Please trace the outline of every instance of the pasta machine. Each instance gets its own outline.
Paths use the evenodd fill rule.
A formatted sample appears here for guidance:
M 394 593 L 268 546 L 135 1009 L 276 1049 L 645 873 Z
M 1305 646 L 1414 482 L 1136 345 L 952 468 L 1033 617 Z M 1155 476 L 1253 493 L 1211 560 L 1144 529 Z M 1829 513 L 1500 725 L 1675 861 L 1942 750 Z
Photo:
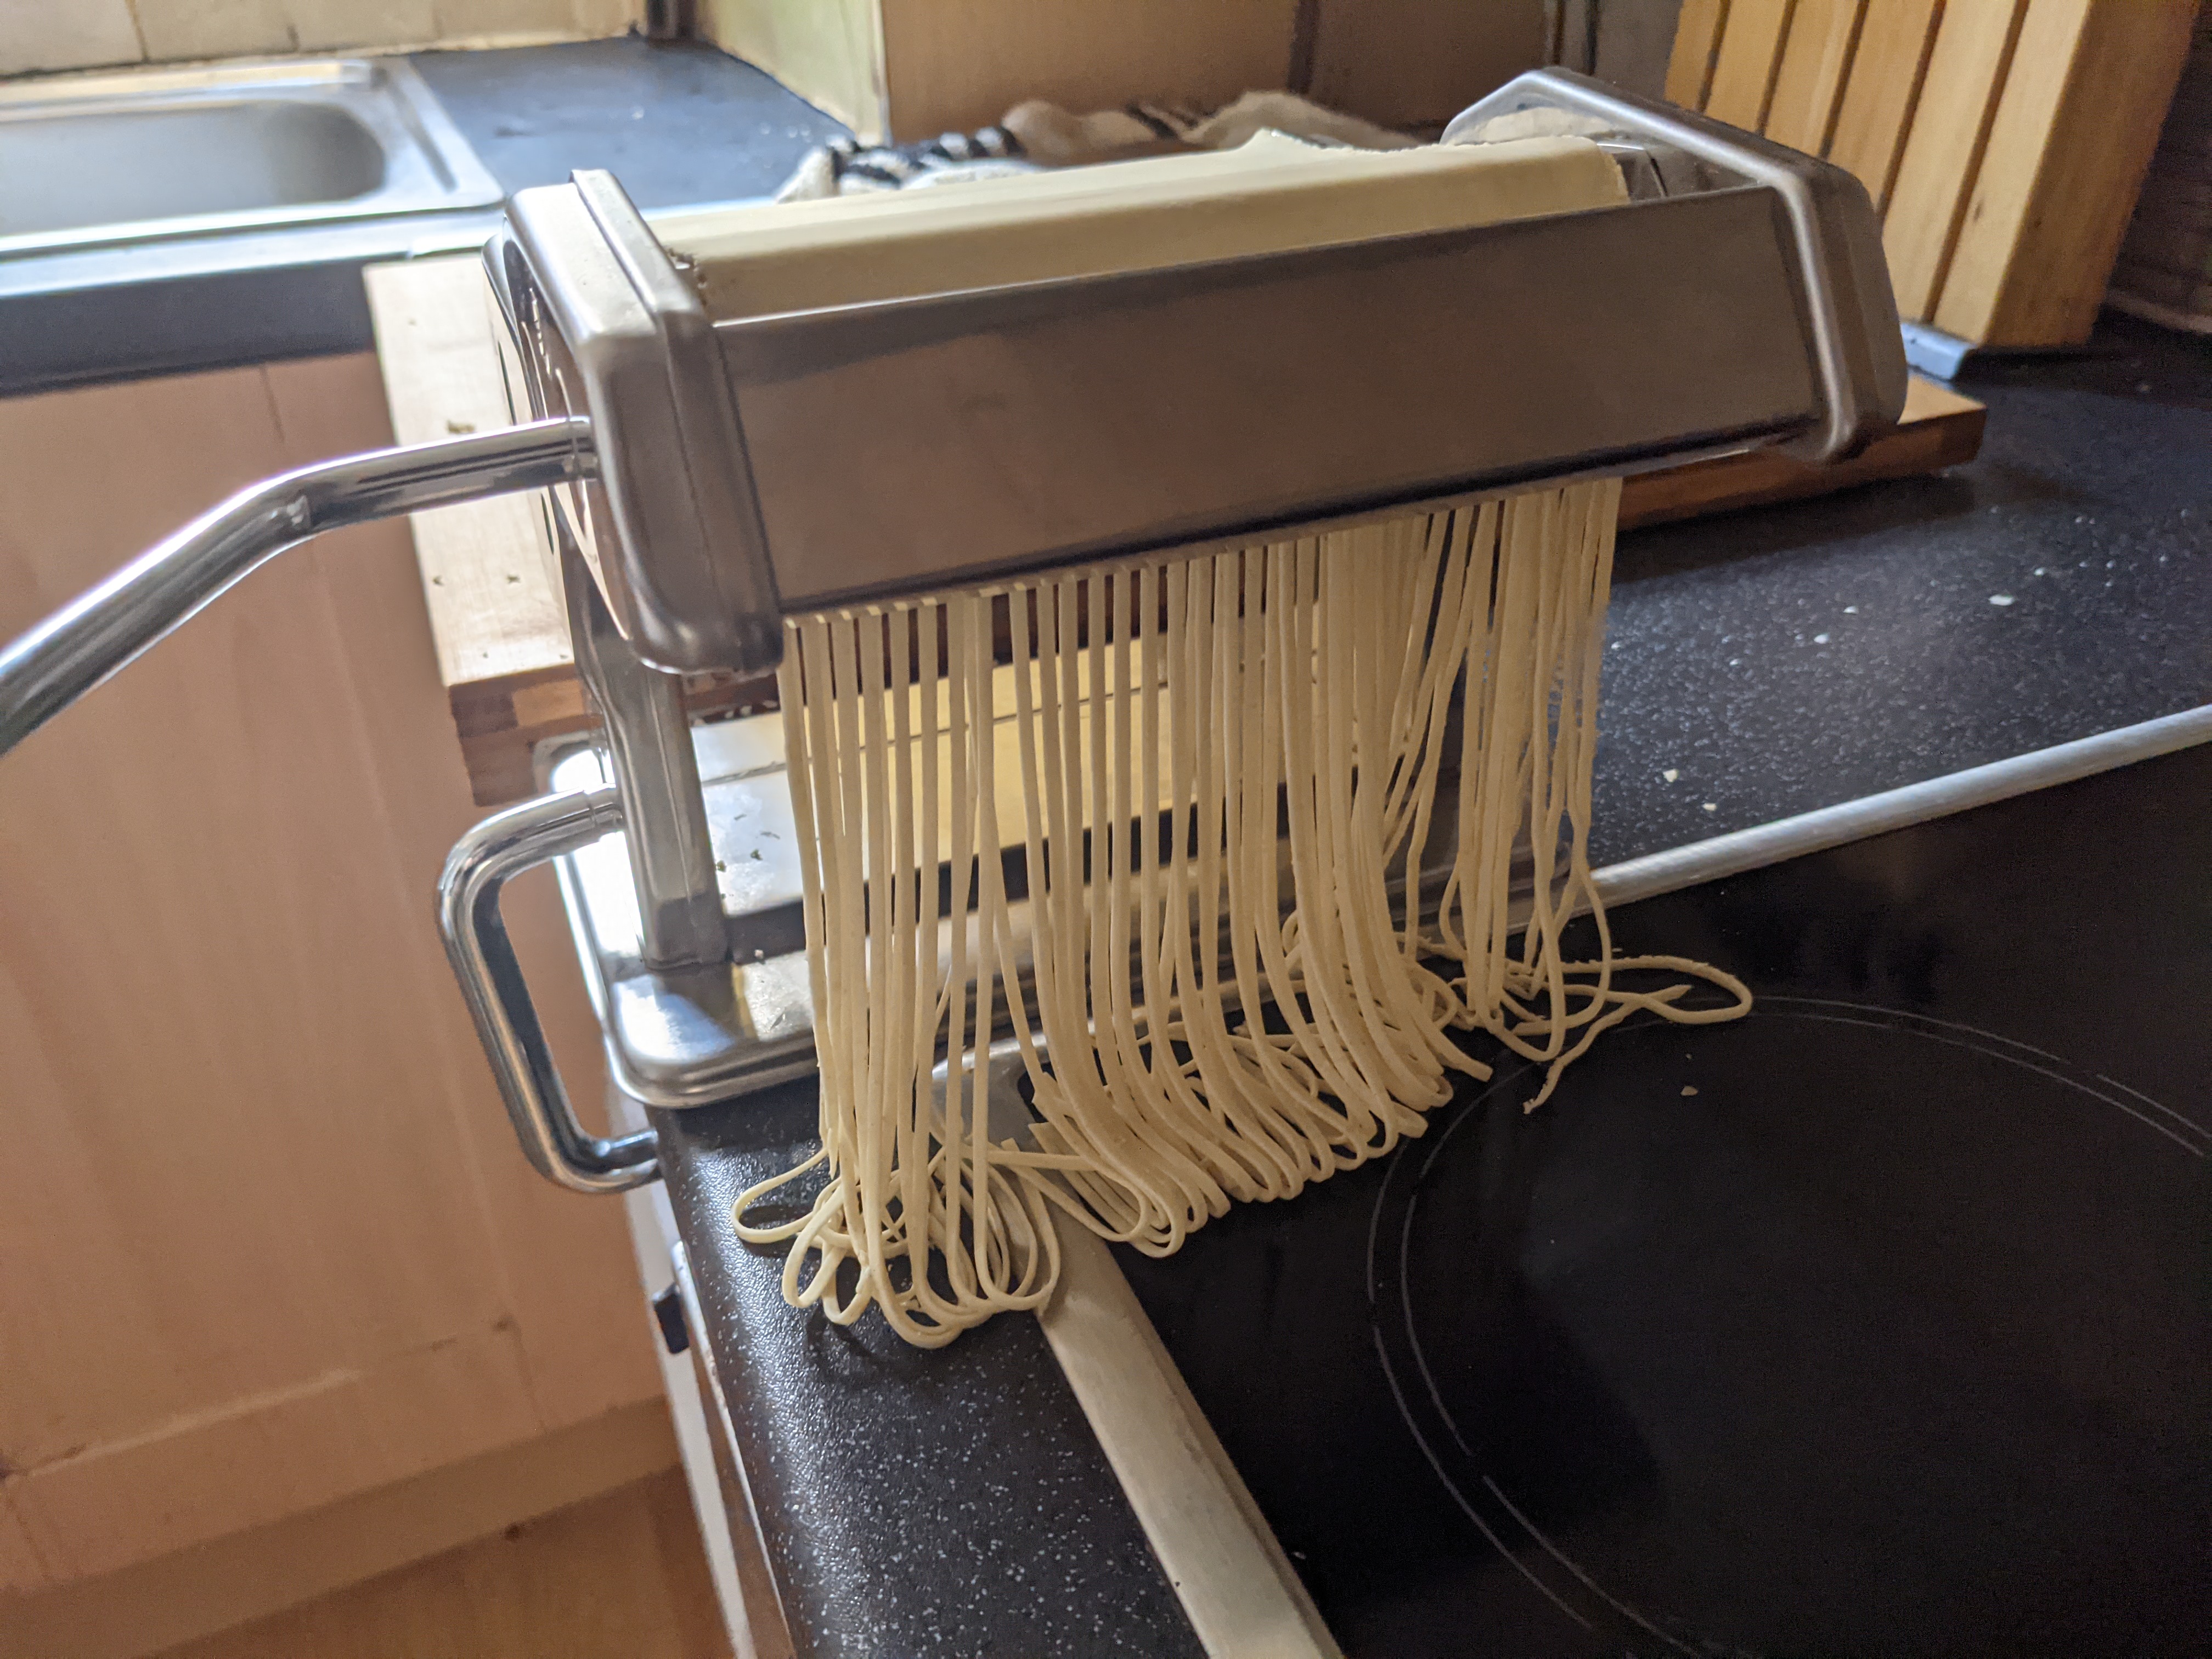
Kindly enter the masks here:
M 313 465 L 248 489 L 187 526 L 0 653 L 0 753 L 276 552 L 329 528 L 507 492 L 547 492 L 579 668 L 602 720 L 606 786 L 556 792 L 489 817 L 455 848 L 441 884 L 446 944 L 526 1152 L 548 1178 L 577 1190 L 619 1190 L 654 1178 L 653 1135 L 592 1136 L 571 1111 L 498 913 L 503 883 L 620 831 L 637 908 L 635 935 L 588 956 L 615 1079 L 641 1102 L 671 1108 L 720 1101 L 810 1071 L 813 1054 L 803 985 L 768 959 L 800 946 L 727 903 L 679 674 L 773 667 L 786 614 L 921 592 L 959 581 L 1179 548 L 1218 547 L 1764 445 L 1814 461 L 1846 456 L 1898 417 L 1906 384 L 1898 321 L 1868 196 L 1845 172 L 1717 123 L 1563 70 L 1525 74 L 1453 121 L 1445 144 L 1554 132 L 1589 138 L 1617 164 L 1626 189 L 1620 205 L 1484 225 L 714 319 L 690 272 L 605 173 L 517 194 L 485 259 L 512 333 L 520 425 Z

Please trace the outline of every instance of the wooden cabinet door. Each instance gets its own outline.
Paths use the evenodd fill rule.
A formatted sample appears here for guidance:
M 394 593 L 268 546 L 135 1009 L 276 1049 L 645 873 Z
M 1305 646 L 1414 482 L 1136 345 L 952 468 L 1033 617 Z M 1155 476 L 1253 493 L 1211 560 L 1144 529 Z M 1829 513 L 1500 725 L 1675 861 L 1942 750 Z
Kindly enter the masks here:
M 659 1392 L 619 1204 L 556 1192 L 523 1164 L 442 957 L 432 920 L 432 885 L 451 842 L 475 816 L 436 669 L 405 524 L 349 531 L 281 556 L 0 763 L 0 1589 L 23 1592 L 106 1571 L 574 1424 Z M 375 360 L 367 355 L 251 368 L 0 400 L 0 637 L 10 637 L 234 489 L 294 465 L 391 441 Z M 544 872 L 510 892 L 508 916 L 580 1100 L 597 1097 L 598 1041 Z

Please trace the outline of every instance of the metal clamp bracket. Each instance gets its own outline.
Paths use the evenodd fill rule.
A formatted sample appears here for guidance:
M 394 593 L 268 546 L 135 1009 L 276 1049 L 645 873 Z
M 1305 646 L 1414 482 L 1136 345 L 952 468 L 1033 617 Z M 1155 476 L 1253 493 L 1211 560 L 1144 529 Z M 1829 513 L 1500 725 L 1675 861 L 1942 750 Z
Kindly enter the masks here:
M 1648 149 L 1652 186 L 1661 197 L 1710 191 L 1735 179 L 1771 190 L 1784 210 L 1804 306 L 1811 356 L 1821 382 L 1821 418 L 1815 428 L 1779 445 L 1781 451 L 1810 461 L 1830 461 L 1856 453 L 1898 418 L 1907 385 L 1906 362 L 1875 210 L 1864 186 L 1844 169 L 1703 115 L 1624 91 L 1593 76 L 1553 68 L 1526 72 L 1461 112 L 1444 128 L 1443 143 L 1474 142 L 1500 119 L 1543 112 L 1570 118 L 1565 129 L 1590 136 L 1619 135 Z M 1634 194 L 1638 174 L 1624 161 Z
M 538 1172 L 558 1185 L 584 1193 L 617 1192 L 648 1183 L 659 1176 L 655 1137 L 649 1130 L 611 1139 L 592 1135 L 580 1125 L 538 1018 L 499 909 L 503 886 L 513 876 L 625 828 L 619 795 L 612 787 L 540 797 L 490 816 L 462 837 L 450 854 L 439 883 L 439 920 L 445 946 L 526 1157 Z

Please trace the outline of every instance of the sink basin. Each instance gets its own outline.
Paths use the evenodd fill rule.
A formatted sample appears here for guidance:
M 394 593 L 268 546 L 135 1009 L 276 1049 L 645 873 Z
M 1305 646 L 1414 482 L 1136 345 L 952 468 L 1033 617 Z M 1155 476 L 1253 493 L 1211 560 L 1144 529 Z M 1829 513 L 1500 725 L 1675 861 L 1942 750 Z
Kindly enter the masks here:
M 0 257 L 144 242 L 213 233 L 485 207 L 502 195 L 410 65 L 399 59 L 319 59 L 124 72 L 0 84 Z

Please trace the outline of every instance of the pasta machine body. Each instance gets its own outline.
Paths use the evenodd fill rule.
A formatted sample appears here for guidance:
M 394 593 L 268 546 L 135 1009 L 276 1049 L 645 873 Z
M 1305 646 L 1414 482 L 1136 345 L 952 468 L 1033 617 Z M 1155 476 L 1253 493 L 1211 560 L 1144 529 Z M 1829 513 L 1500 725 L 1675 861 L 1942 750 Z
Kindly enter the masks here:
M 1628 198 L 1617 207 L 1173 266 L 720 321 L 609 174 L 517 194 L 485 259 L 510 329 L 521 426 L 303 469 L 225 502 L 0 653 L 1 752 L 270 556 L 325 528 L 504 492 L 545 491 L 580 672 L 600 718 L 607 786 L 552 793 L 492 816 L 453 849 L 439 893 L 446 944 L 526 1154 L 547 1177 L 579 1190 L 618 1190 L 655 1176 L 652 1136 L 592 1137 L 573 1115 L 499 916 L 499 892 L 512 875 L 621 832 L 638 915 L 634 939 L 586 952 L 616 1080 L 645 1103 L 674 1108 L 720 1100 L 810 1072 L 813 1043 L 804 1007 L 761 1006 L 758 931 L 725 906 L 680 673 L 772 668 L 787 615 L 1080 563 L 1236 545 L 1764 445 L 1814 460 L 1846 456 L 1897 419 L 1906 387 L 1902 344 L 1871 204 L 1847 173 L 1731 128 L 1559 70 L 1523 75 L 1452 122 L 1446 143 L 1557 132 L 1592 139 L 1620 165 Z

